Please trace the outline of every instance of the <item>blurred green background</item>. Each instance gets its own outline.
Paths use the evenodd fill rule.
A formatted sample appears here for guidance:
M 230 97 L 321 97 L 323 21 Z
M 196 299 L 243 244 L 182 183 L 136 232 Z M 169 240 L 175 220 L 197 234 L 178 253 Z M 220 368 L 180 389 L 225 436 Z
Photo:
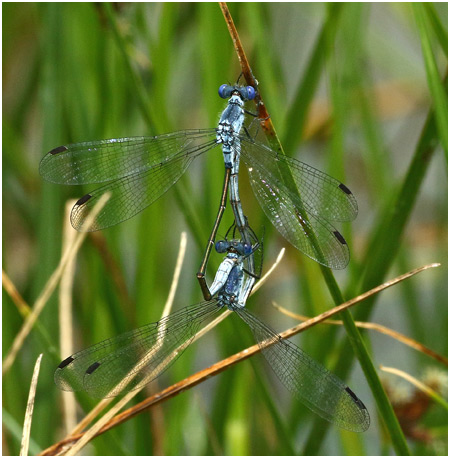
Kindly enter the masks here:
M 442 262 L 442 267 L 421 274 L 351 311 L 360 319 L 373 321 L 402 332 L 444 355 L 447 351 L 447 86 L 440 84 L 447 67 L 447 4 L 378 3 L 238 3 L 229 6 L 265 102 L 287 153 L 344 181 L 359 200 L 359 216 L 353 224 L 339 225 L 352 250 L 348 269 L 334 273 L 347 299 L 399 274 L 431 262 Z M 43 182 L 38 173 L 39 160 L 52 148 L 72 142 L 137 135 L 153 135 L 182 129 L 214 127 L 225 102 L 216 95 L 219 85 L 237 80 L 240 70 L 218 3 L 117 4 L 3 3 L 3 268 L 29 305 L 33 304 L 60 259 L 64 204 L 68 198 L 78 198 L 96 186 L 70 188 Z M 281 387 L 260 356 L 243 363 L 94 440 L 84 451 L 97 455 L 164 455 L 393 454 L 390 440 L 378 418 L 373 397 L 342 330 L 320 324 L 300 337 L 302 348 L 343 377 L 369 408 L 373 426 L 361 436 L 325 425 Z M 222 154 L 218 148 L 196 161 L 175 187 L 139 216 L 103 232 L 108 257 L 99 247 L 99 241 L 89 236 L 79 254 L 75 279 L 73 321 L 75 350 L 159 318 L 170 287 L 181 231 L 188 231 L 188 248 L 175 301 L 175 309 L 202 300 L 195 276 L 217 211 L 223 176 Z M 44 353 L 33 416 L 31 454 L 35 454 L 63 437 L 60 394 L 53 382 L 53 372 L 60 358 L 57 297 L 54 293 L 12 367 L 3 377 L 3 454 L 18 454 L 30 379 L 37 354 Z M 284 245 L 287 250 L 283 262 L 247 305 L 278 332 L 297 323 L 271 307 L 272 300 L 296 313 L 314 316 L 333 305 L 318 265 L 291 247 L 268 222 L 258 205 L 243 171 L 240 183 L 244 210 L 257 233 L 265 226 L 265 271 Z M 161 389 L 253 343 L 244 324 L 230 318 L 190 349 L 156 382 Z M 421 379 L 432 368 L 445 375 L 447 368 L 391 339 L 371 331 L 364 335 L 375 365 L 393 366 Z M 413 423 L 406 435 L 413 454 L 446 454 L 447 412 L 433 403 Z M 11 298 L 3 291 L 3 355 L 8 351 L 23 321 Z M 385 377 L 392 391 L 412 396 L 413 388 L 393 376 Z M 208 273 L 210 281 L 222 257 L 213 255 Z M 96 403 L 82 396 L 79 416 Z M 223 236 L 232 218 L 229 208 L 220 232 Z

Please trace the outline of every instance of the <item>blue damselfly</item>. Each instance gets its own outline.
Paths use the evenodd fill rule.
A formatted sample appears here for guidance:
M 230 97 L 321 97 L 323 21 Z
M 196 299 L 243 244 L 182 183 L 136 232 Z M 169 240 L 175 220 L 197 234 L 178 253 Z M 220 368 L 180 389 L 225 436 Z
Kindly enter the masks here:
M 272 223 L 287 240 L 306 255 L 322 264 L 335 269 L 343 269 L 349 262 L 349 250 L 344 238 L 333 226 L 332 222 L 353 220 L 357 214 L 357 203 L 352 193 L 344 184 L 324 173 L 300 161 L 278 153 L 254 139 L 243 129 L 245 101 L 253 99 L 255 95 L 254 87 L 222 85 L 219 90 L 219 96 L 230 99 L 217 128 L 197 130 L 187 130 L 151 137 L 129 137 L 70 144 L 53 149 L 41 160 L 40 173 L 48 181 L 68 185 L 102 183 L 102 186 L 80 198 L 72 209 L 71 220 L 73 227 L 79 230 L 89 212 L 103 193 L 110 191 L 111 197 L 89 230 L 100 230 L 122 222 L 137 214 L 162 196 L 181 176 L 195 158 L 217 146 L 222 145 L 225 167 L 225 176 L 220 208 L 199 273 L 201 280 L 226 203 L 226 196 L 229 182 L 237 184 L 232 188 L 231 203 L 239 201 L 237 183 L 240 157 L 247 166 L 252 187 L 259 203 Z M 237 203 L 233 208 L 238 228 L 245 226 L 245 218 Z M 209 294 L 202 287 L 205 297 Z
M 249 326 L 264 356 L 283 385 L 311 410 L 332 423 L 344 429 L 359 432 L 365 431 L 370 425 L 369 413 L 363 403 L 346 384 L 290 341 L 284 339 L 246 309 L 246 302 L 258 273 L 247 272 L 244 266 L 244 259 L 253 256 L 258 251 L 262 251 L 262 245 L 256 238 L 252 230 L 247 227 L 253 239 L 253 245 L 239 240 L 224 240 L 216 242 L 216 251 L 227 254 L 219 267 L 210 289 L 213 299 L 186 307 L 156 322 L 99 343 L 66 358 L 59 366 L 55 373 L 55 382 L 63 390 L 83 390 L 92 396 L 100 398 L 113 396 L 141 387 L 157 377 L 173 363 L 194 339 L 201 326 L 226 309 L 233 311 Z

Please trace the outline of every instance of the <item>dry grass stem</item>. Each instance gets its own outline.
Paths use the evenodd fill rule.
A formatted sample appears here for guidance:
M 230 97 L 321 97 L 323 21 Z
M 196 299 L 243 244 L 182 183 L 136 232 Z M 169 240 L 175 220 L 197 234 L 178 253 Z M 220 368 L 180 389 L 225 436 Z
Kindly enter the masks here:
M 172 283 L 169 292 L 168 298 L 164 307 L 163 312 L 161 318 L 169 315 L 171 311 L 180 276 L 181 270 L 185 255 L 187 243 L 187 237 L 186 232 L 182 232 L 181 235 L 180 242 L 179 251 L 175 268 Z
M 69 355 L 73 353 L 72 314 L 72 300 L 73 282 L 75 270 L 75 256 L 67 262 L 66 268 L 62 274 L 59 291 L 59 309 L 60 351 L 62 355 Z M 63 417 L 65 431 L 70 431 L 76 426 L 76 405 L 75 398 L 73 393 L 64 393 L 61 398 L 62 399 Z M 62 248 L 64 254 L 74 242 L 77 233 L 72 227 L 70 223 L 70 212 L 76 200 L 68 200 L 65 206 L 65 214 L 63 227 Z
M 368 298 L 413 276 L 425 270 L 432 268 L 439 267 L 440 263 L 433 263 L 421 267 L 392 279 L 387 281 L 380 285 L 360 295 L 313 318 L 286 331 L 289 335 L 285 336 L 283 332 L 282 337 L 289 337 L 299 332 L 309 328 L 346 309 L 363 301 Z
M 261 286 L 265 283 L 267 279 L 272 273 L 274 269 L 278 266 L 281 261 L 283 257 L 285 252 L 285 248 L 282 248 L 276 260 L 272 266 L 269 269 L 266 274 L 262 276 L 260 280 L 256 283 L 252 290 L 250 295 L 251 295 L 261 288 Z
M 227 6 L 226 2 L 218 2 L 221 9 L 238 57 L 242 73 L 247 83 L 255 88 L 258 88 L 258 83 L 254 76 L 250 66 L 233 20 Z M 258 89 L 255 99 L 255 103 L 258 109 L 258 117 L 262 127 L 268 137 L 275 139 L 279 145 L 279 143 L 277 135 L 269 114 L 267 111 L 259 90 Z
M 448 367 L 448 359 L 445 357 L 435 352 L 417 341 L 387 327 L 376 323 L 372 323 L 357 321 L 355 321 L 355 325 L 360 328 L 370 329 L 389 336 L 402 343 L 423 353 L 428 355 Z M 272 305 L 282 313 L 288 316 L 301 321 L 309 320 L 311 318 L 294 313 L 273 302 Z M 342 320 L 325 320 L 322 324 L 339 325 L 343 325 Z
M 107 412 L 89 429 L 84 433 L 79 436 L 79 440 L 71 447 L 66 451 L 65 456 L 74 456 L 94 437 L 95 437 L 105 424 L 107 424 L 114 416 L 117 412 L 121 410 L 123 406 L 127 404 L 138 392 L 129 392 L 116 404 Z
M 2 374 L 6 373 L 12 365 L 21 347 L 36 321 L 56 287 L 67 265 L 76 255 L 86 237 L 86 232 L 82 232 L 77 234 L 73 244 L 66 251 L 63 255 L 58 266 L 47 282 L 42 292 L 36 301 L 31 312 L 27 317 L 24 322 L 21 329 L 15 338 L 11 348 L 8 353 L 3 362 L 2 370 Z M 88 216 L 82 229 L 85 230 L 91 226 L 96 216 L 106 203 L 110 196 L 110 193 L 104 193 Z
M 70 433 L 70 437 L 80 433 L 100 414 L 107 406 L 113 402 L 114 398 L 108 398 L 102 400 L 87 414 L 83 418 Z
M 24 317 L 28 316 L 31 311 L 29 306 L 22 297 L 9 277 L 3 269 L 2 271 L 2 284 L 5 290 L 11 298 L 13 302 L 18 308 L 20 314 Z
M 243 75 L 246 80 L 250 84 L 252 84 L 256 87 L 254 78 L 247 58 L 241 42 L 238 33 L 231 15 L 227 6 L 226 2 L 218 2 L 221 9 L 231 37 L 239 60 Z
M 44 354 L 40 354 L 36 361 L 31 381 L 27 405 L 25 415 L 24 423 L 23 432 L 20 451 L 20 456 L 27 456 L 28 454 L 30 437 L 32 418 L 35 400 L 35 396 L 41 362 L 43 355 Z

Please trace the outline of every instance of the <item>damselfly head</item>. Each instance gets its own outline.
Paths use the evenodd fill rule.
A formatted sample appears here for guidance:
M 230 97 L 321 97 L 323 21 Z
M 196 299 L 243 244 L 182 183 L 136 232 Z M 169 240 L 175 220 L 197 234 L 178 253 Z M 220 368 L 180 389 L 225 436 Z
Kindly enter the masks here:
M 230 98 L 233 94 L 237 94 L 244 100 L 254 100 L 256 93 L 255 89 L 251 86 L 242 86 L 222 84 L 219 88 L 218 92 L 220 97 L 225 99 L 226 98 Z
M 243 243 L 242 246 L 244 255 L 248 255 L 252 254 L 253 248 L 251 244 L 247 243 Z
M 247 256 L 252 254 L 253 246 L 249 243 L 243 242 L 239 240 L 232 240 L 230 241 L 226 240 L 222 240 L 215 243 L 215 248 L 218 253 L 235 253 L 241 256 Z
M 226 253 L 228 250 L 229 246 L 229 242 L 225 240 L 220 240 L 222 241 L 217 241 L 215 245 L 215 248 L 218 253 Z

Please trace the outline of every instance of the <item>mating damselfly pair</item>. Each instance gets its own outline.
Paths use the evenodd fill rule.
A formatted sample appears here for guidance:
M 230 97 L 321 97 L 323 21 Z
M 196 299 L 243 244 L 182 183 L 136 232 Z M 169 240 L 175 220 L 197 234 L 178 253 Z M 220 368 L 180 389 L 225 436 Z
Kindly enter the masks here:
M 280 155 L 251 137 L 243 127 L 245 101 L 254 99 L 256 89 L 252 87 L 222 85 L 219 90 L 220 97 L 229 99 L 228 104 L 221 116 L 218 129 L 188 130 L 152 137 L 135 137 L 78 143 L 56 148 L 47 154 L 41 162 L 40 170 L 43 177 L 55 183 L 72 184 L 104 183 L 101 187 L 80 198 L 72 210 L 71 223 L 79 230 L 96 201 L 107 191 L 112 195 L 89 230 L 100 230 L 119 223 L 133 216 L 155 201 L 176 182 L 196 157 L 221 144 L 224 158 L 225 176 L 219 210 L 198 275 L 205 302 L 187 307 L 157 322 L 103 342 L 73 355 L 62 362 L 55 374 L 56 383 L 64 389 L 82 389 L 97 397 L 109 396 L 136 388 L 158 376 L 190 342 L 202 323 L 225 307 L 237 313 L 249 326 L 268 361 L 282 382 L 312 410 L 338 426 L 355 431 L 365 431 L 370 422 L 366 407 L 345 384 L 293 344 L 284 340 L 247 310 L 245 304 L 257 276 L 254 255 L 262 249 L 242 210 L 238 188 L 239 166 L 241 156 L 246 165 L 253 190 L 266 215 L 285 238 L 306 255 L 331 268 L 345 268 L 350 258 L 345 238 L 332 226 L 332 221 L 345 221 L 355 219 L 357 212 L 356 200 L 348 188 L 337 180 L 295 159 Z M 228 188 L 236 226 L 241 238 L 219 241 L 215 248 L 227 254 L 219 269 L 211 288 L 207 288 L 205 277 L 206 266 L 226 204 Z

